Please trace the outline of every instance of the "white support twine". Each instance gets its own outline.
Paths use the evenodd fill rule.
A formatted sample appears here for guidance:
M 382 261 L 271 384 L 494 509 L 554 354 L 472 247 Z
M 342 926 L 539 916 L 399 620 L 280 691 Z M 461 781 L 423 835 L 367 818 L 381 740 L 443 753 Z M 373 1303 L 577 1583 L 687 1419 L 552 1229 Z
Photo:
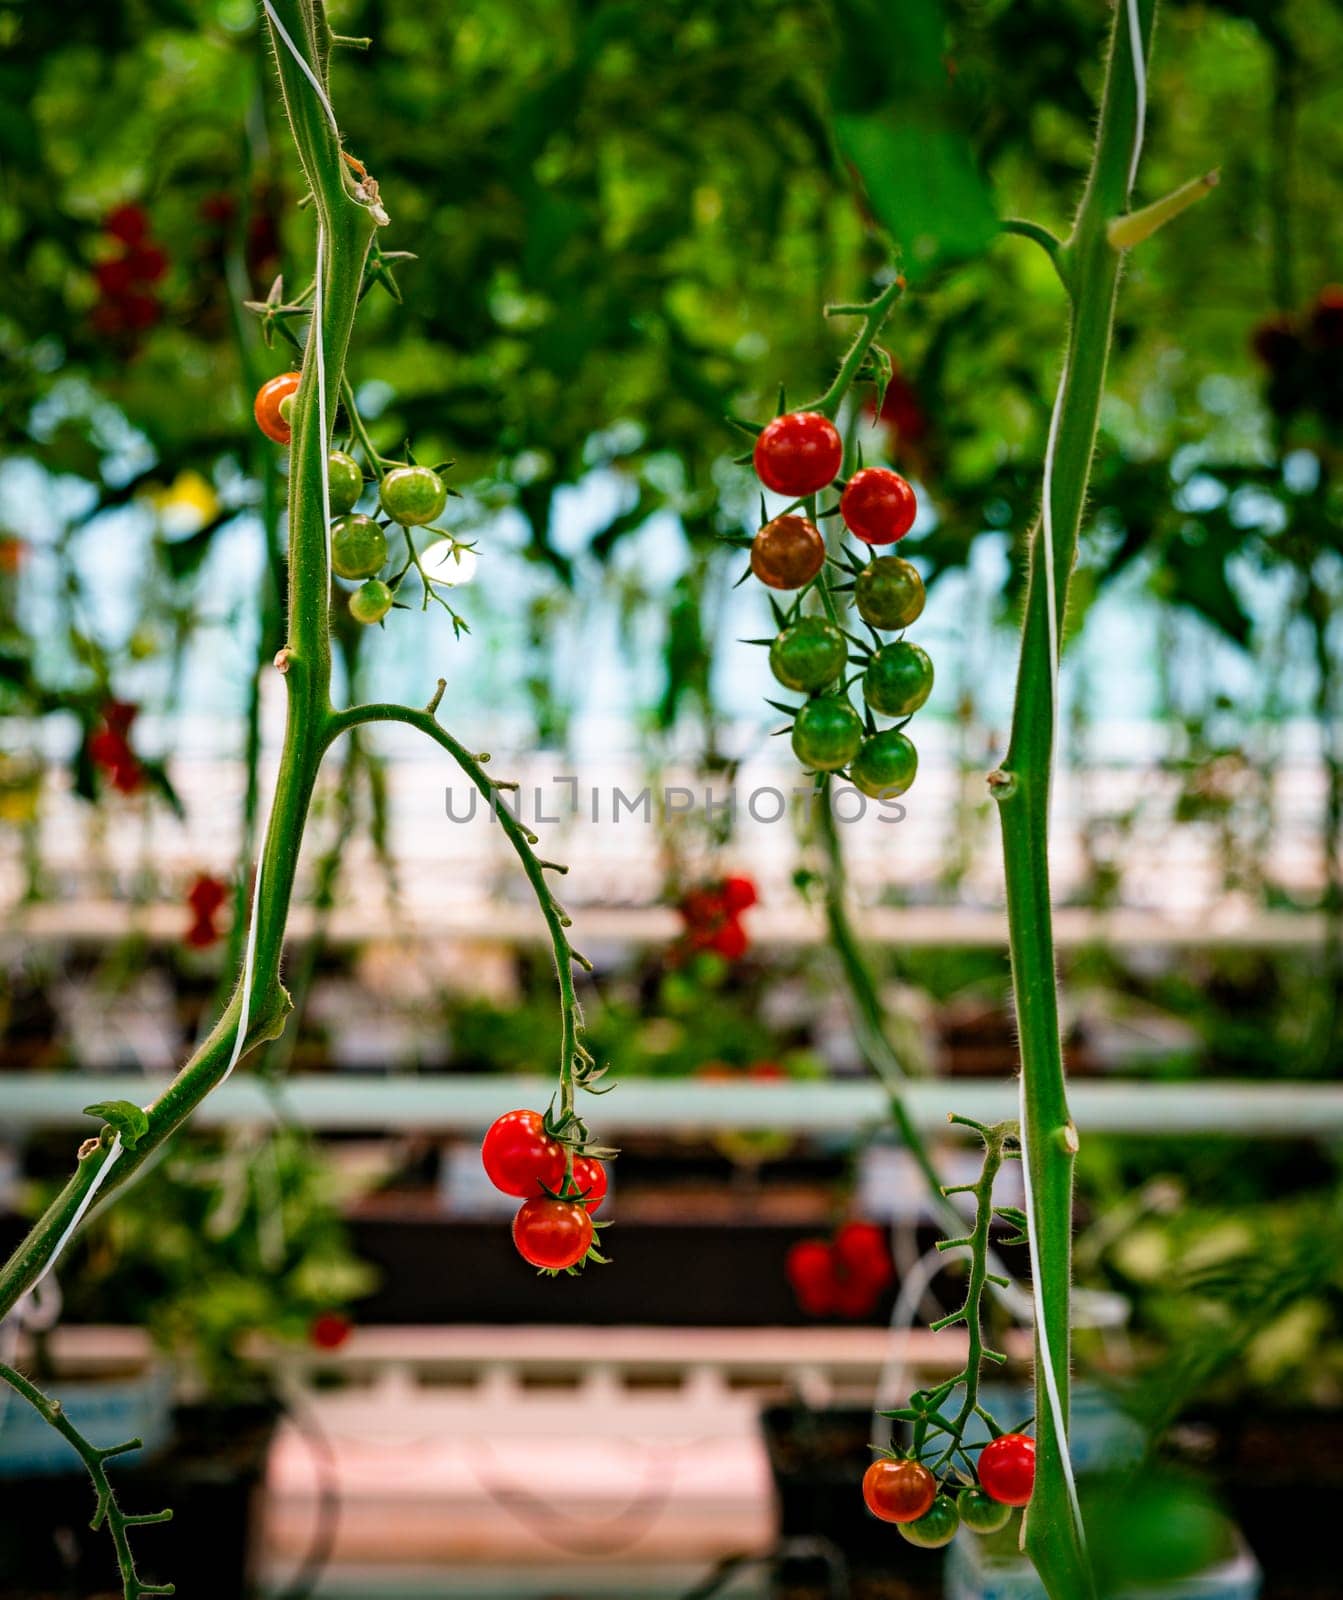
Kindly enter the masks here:
M 1130 45 L 1135 77 L 1135 135 L 1128 176 L 1128 187 L 1130 194 L 1135 184 L 1144 141 L 1147 95 L 1146 74 L 1138 0 L 1126 0 Z
M 1070 1454 L 1067 1424 L 1052 1358 L 1043 1299 L 1027 1138 L 1025 1074 L 1019 1078 L 1020 1143 L 1026 1211 L 1031 1224 L 1027 1227 L 1036 1335 L 1044 1371 L 1045 1388 L 1078 1538 L 1085 1552 L 1086 1541 Z M 1072 349 L 1066 353 L 1052 411 L 1045 456 L 1041 532 L 1044 556 L 1051 704 L 1049 780 L 1047 797 L 1046 833 L 1048 837 L 1058 736 L 1060 645 L 1053 526 L 1053 474 L 1063 400 L 1070 375 Z M 1134 187 L 1143 147 L 1147 94 L 1139 0 L 1126 0 L 1126 13 L 1135 81 L 1135 133 L 1128 174 L 1128 192 Z
M 1026 1230 L 1031 1273 L 1035 1331 L 1039 1350 L 1039 1361 L 1043 1368 L 1045 1388 L 1075 1527 L 1082 1550 L 1086 1551 L 1086 1539 L 1070 1452 L 1067 1422 L 1053 1362 L 1043 1298 L 1040 1263 L 1026 1132 L 1025 1078 L 1023 1074 L 1019 1079 L 1020 1146 L 1025 1206 L 1029 1224 Z
M 289 51 L 301 71 L 311 84 L 322 106 L 333 132 L 339 141 L 339 127 L 331 104 L 323 86 L 306 60 L 296 47 L 292 38 L 278 17 L 271 0 L 262 0 L 263 7 L 271 24 Z

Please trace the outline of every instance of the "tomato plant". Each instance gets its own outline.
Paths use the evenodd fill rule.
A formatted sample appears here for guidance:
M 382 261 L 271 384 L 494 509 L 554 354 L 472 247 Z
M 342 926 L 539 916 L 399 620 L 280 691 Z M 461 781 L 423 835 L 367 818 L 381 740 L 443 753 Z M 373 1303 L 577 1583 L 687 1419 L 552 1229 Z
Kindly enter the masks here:
M 370 624 L 385 616 L 409 573 L 420 577 L 424 606 L 440 600 L 459 631 L 464 625 L 422 567 L 414 531 L 441 512 L 447 492 L 438 471 L 383 456 L 361 414 L 345 368 L 357 310 L 374 287 L 402 299 L 391 268 L 406 252 L 383 251 L 375 237 L 391 220 L 378 181 L 343 141 L 330 95 L 329 62 L 335 39 L 316 0 L 266 0 L 267 78 L 277 75 L 297 154 L 312 248 L 310 281 L 287 300 L 279 274 L 265 298 L 247 301 L 269 346 L 280 340 L 303 364 L 262 384 L 252 403 L 257 426 L 276 444 L 287 444 L 287 549 L 273 551 L 288 591 L 282 608 L 276 595 L 275 626 L 284 643 L 272 656 L 288 701 L 283 743 L 269 804 L 255 807 L 256 859 L 243 865 L 252 892 L 236 924 L 240 958 L 237 985 L 168 1088 L 145 1105 L 109 1100 L 87 1108 L 100 1127 L 79 1149 L 75 1170 L 0 1272 L 0 1319 L 4 1319 L 49 1271 L 98 1198 L 105 1201 L 150 1162 L 202 1102 L 252 1051 L 283 1033 L 292 1001 L 280 977 L 289 909 L 318 772 L 328 751 L 348 735 L 375 723 L 399 722 L 433 741 L 490 801 L 506 786 L 438 720 L 445 682 L 421 705 L 360 701 L 334 706 L 331 599 L 332 541 L 343 552 L 349 529 L 330 527 L 331 518 L 353 513 L 365 464 L 404 535 L 405 561 L 386 581 L 370 577 L 348 598 L 353 618 Z M 565 868 L 534 854 L 535 836 L 502 806 L 496 821 L 525 872 L 549 934 L 560 996 L 558 1083 L 548 1126 L 565 1151 L 555 1182 L 565 1182 L 570 1156 L 609 1154 L 591 1147 L 576 1095 L 595 1086 L 602 1070 L 585 1044 L 573 969 L 590 965 L 569 941 L 569 920 L 545 876 Z M 66 1438 L 82 1459 L 97 1493 L 98 1521 L 111 1532 L 125 1600 L 173 1592 L 171 1585 L 145 1583 L 137 1569 L 129 1532 L 166 1516 L 133 1517 L 122 1511 L 105 1463 L 129 1446 L 95 1447 L 55 1403 L 14 1367 L 0 1362 L 0 1378 Z M 525 1200 L 513 1230 L 523 1254 L 553 1270 L 604 1259 L 592 1246 L 595 1225 L 585 1205 L 537 1194 Z M 133 710 L 110 703 L 100 726 L 84 717 L 86 757 L 129 791 L 155 770 L 131 748 Z M 109 289 L 157 279 L 165 268 L 136 216 L 115 218 L 126 259 L 112 257 L 102 275 Z M 335 445 L 337 426 L 350 430 L 345 447 Z M 275 486 L 275 467 L 266 465 L 266 482 Z

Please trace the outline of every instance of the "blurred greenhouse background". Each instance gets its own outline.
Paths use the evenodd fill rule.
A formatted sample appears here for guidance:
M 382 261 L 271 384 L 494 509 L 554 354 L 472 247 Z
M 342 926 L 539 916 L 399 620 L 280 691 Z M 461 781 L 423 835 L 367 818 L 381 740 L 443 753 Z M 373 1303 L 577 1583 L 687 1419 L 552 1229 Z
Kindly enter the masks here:
M 985 784 L 1010 723 L 1025 544 L 1035 515 L 1065 314 L 1050 260 L 995 219 L 1026 214 L 1064 234 L 1087 165 L 1109 8 L 1092 0 L 696 0 L 634 6 L 623 0 L 330 0 L 334 29 L 372 44 L 332 54 L 332 98 L 392 217 L 351 348 L 352 391 L 381 447 L 452 465 L 446 528 L 473 548 L 437 596 L 362 630 L 335 607 L 336 694 L 423 703 L 444 677 L 443 722 L 507 778 L 544 854 L 565 862 L 590 1048 L 621 1086 L 593 1117 L 616 1141 L 607 1266 L 550 1282 L 514 1258 L 477 1143 L 498 1112 L 547 1100 L 559 1043 L 546 934 L 501 829 L 437 752 L 402 729 L 362 729 L 326 761 L 302 861 L 285 973 L 296 1015 L 116 1205 L 97 1214 L 22 1318 L 0 1325 L 0 1360 L 19 1352 L 99 1431 L 143 1434 L 140 1499 L 177 1495 L 177 1522 L 145 1536 L 144 1570 L 191 1596 L 836 1596 L 1035 1600 L 1006 1536 L 933 1554 L 901 1545 L 857 1503 L 872 1408 L 908 1374 L 955 1371 L 959 1335 L 930 1332 L 956 1287 L 920 1279 L 938 1227 L 886 1099 L 895 1072 L 949 1183 L 969 1159 L 944 1114 L 1014 1115 L 1016 1065 L 997 823 Z M 1053 847 L 1068 1066 L 1078 1088 L 1078 1427 L 1116 1595 L 1323 1600 L 1340 1592 L 1329 1524 L 1343 1471 L 1343 12 L 1325 0 L 1162 0 L 1141 199 L 1217 168 L 1211 197 L 1134 253 L 1126 272 L 1068 629 Z M 0 1232 L 16 1244 L 95 1126 L 82 1109 L 165 1081 L 209 1026 L 238 969 L 253 860 L 281 740 L 286 461 L 251 425 L 251 395 L 292 362 L 275 309 L 311 272 L 311 219 L 251 0 L 0 1 L 0 905 Z M 938 676 L 916 724 L 920 777 L 893 812 L 847 788 L 827 830 L 771 707 L 768 597 L 740 580 L 762 500 L 732 425 L 825 390 L 849 330 L 821 312 L 891 279 L 890 202 L 907 218 L 885 396 L 864 385 L 839 419 L 848 444 L 915 483 L 920 517 L 901 547 L 929 589 L 918 633 Z M 113 1594 L 116 1575 L 73 1458 L 0 1398 L 0 1593 L 20 1599 Z M 868 1293 L 817 1299 L 795 1247 L 870 1223 L 891 1259 Z M 893 203 L 846 148 L 855 99 L 890 112 Z M 865 995 L 826 934 L 838 881 L 875 975 Z M 1151 1445 L 1151 1505 L 1115 1507 L 1106 1474 Z M 758 900 L 705 937 L 695 907 L 728 879 Z M 1007 1329 L 1006 1394 L 1028 1410 L 1029 1326 Z M 210 1539 L 218 1557 L 187 1580 L 185 1562 Z

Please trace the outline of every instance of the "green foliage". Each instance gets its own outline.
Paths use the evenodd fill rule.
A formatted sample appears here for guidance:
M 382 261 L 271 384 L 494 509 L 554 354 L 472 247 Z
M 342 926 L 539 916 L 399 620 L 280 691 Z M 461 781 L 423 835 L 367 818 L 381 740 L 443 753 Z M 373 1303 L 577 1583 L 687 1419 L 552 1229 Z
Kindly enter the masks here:
M 90 1232 L 86 1265 L 76 1279 L 67 1279 L 67 1297 L 86 1317 L 146 1324 L 157 1343 L 218 1396 L 230 1396 L 256 1386 L 260 1378 L 245 1348 L 253 1336 L 302 1344 L 314 1316 L 343 1308 L 373 1287 L 370 1270 L 350 1253 L 341 1216 L 344 1185 L 329 1161 L 297 1130 L 182 1135 L 165 1159 L 128 1190 Z

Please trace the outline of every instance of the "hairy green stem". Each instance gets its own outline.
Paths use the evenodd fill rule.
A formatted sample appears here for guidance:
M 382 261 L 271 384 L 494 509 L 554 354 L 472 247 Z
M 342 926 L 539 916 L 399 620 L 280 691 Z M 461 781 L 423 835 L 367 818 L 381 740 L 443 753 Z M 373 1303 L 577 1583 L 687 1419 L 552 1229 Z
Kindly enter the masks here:
M 339 728 L 330 704 L 329 590 L 323 484 L 329 437 L 367 253 L 375 225 L 367 207 L 354 198 L 337 142 L 315 92 L 286 47 L 276 39 L 276 61 L 287 110 L 326 245 L 322 296 L 327 438 L 321 432 L 315 360 L 306 359 L 293 408 L 289 508 L 288 636 L 280 657 L 287 690 L 287 717 L 273 804 L 261 851 L 261 886 L 253 910 L 255 948 L 244 1053 L 281 1030 L 290 1004 L 279 977 L 285 928 L 310 801 L 320 762 Z M 241 981 L 217 1022 L 171 1084 L 148 1108 L 148 1132 L 122 1154 L 98 1192 L 104 1197 L 122 1186 L 228 1072 L 243 1011 Z M 111 1129 L 82 1147 L 77 1170 L 0 1272 L 0 1317 L 4 1317 L 44 1270 L 110 1154 Z M 281 21 L 320 78 L 325 76 L 324 22 L 318 9 L 303 0 L 274 0 Z
M 1008 1122 L 987 1126 L 961 1116 L 951 1116 L 950 1122 L 974 1129 L 984 1141 L 984 1155 L 980 1175 L 974 1184 L 945 1191 L 973 1193 L 977 1205 L 971 1235 L 939 1242 L 938 1249 L 969 1248 L 970 1270 L 963 1305 L 955 1312 L 932 1325 L 935 1331 L 963 1322 L 967 1333 L 967 1355 L 960 1381 L 964 1387 L 962 1403 L 952 1425 L 951 1438 L 933 1470 L 939 1473 L 953 1462 L 970 1420 L 980 1411 L 979 1396 L 982 1368 L 986 1361 L 1002 1365 L 1007 1356 L 985 1345 L 983 1329 L 983 1302 L 991 1276 L 988 1264 L 991 1244 L 990 1235 L 994 1215 L 993 1186 L 1007 1153 L 1007 1145 L 1019 1137 L 1017 1123 Z
M 862 316 L 863 324 L 841 362 L 841 366 L 828 390 L 808 408 L 833 419 L 858 374 L 864 360 L 891 310 L 905 289 L 905 280 L 899 275 L 871 302 L 859 305 L 827 307 L 827 315 Z
M 546 881 L 545 871 L 567 872 L 567 867 L 538 858 L 533 848 L 539 841 L 500 796 L 514 786 L 491 778 L 483 768 L 488 756 L 475 755 L 438 722 L 434 711 L 445 686 L 442 679 L 431 705 L 421 710 L 394 703 L 365 703 L 335 715 L 337 730 L 353 729 L 371 723 L 399 723 L 418 729 L 447 751 L 483 797 L 515 851 L 534 892 L 549 932 L 560 995 L 562 1027 L 559 1073 L 562 1124 L 576 1125 L 581 1136 L 586 1136 L 576 1109 L 576 1091 L 581 1087 L 592 1088 L 597 1075 L 594 1060 L 581 1040 L 582 1016 L 572 972 L 575 965 L 591 971 L 591 962 L 573 948 L 567 931 L 572 922 Z M 573 1153 L 565 1146 L 571 1165 Z
M 0 1363 L 0 1378 L 41 1415 L 75 1450 L 87 1470 L 95 1491 L 95 1510 L 90 1526 L 95 1531 L 106 1523 L 112 1538 L 123 1580 L 123 1600 L 140 1600 L 140 1596 L 167 1596 L 175 1593 L 173 1584 L 147 1585 L 139 1576 L 129 1541 L 129 1530 L 135 1527 L 161 1523 L 171 1519 L 171 1511 L 149 1514 L 130 1515 L 122 1510 L 106 1472 L 106 1462 L 113 1457 L 142 1448 L 142 1440 L 135 1438 L 113 1447 L 95 1447 L 69 1419 L 58 1401 L 51 1399 L 12 1367 Z
M 1068 1108 L 1059 1029 L 1048 854 L 1048 830 L 1054 734 L 1053 664 L 1042 527 L 1032 537 L 1021 654 L 1008 752 L 989 783 L 1000 810 L 1014 994 L 1020 1041 L 1026 1143 L 1032 1191 L 1031 1229 L 1037 1254 L 1044 1329 L 1037 1328 L 1037 1480 L 1025 1534 L 1026 1548 L 1052 1600 L 1087 1600 L 1095 1588 L 1070 1504 L 1064 1450 L 1047 1390 L 1051 1376 L 1066 1421 L 1069 1396 L 1072 1198 L 1076 1135 Z M 1071 236 L 1059 252 L 1072 306 L 1057 416 L 1051 495 L 1057 639 L 1063 635 L 1069 576 L 1075 559 L 1111 339 L 1121 256 L 1106 237 L 1109 222 L 1128 209 L 1129 168 L 1135 141 L 1137 109 L 1135 76 L 1126 9 L 1117 5 L 1092 166 Z M 1156 0 L 1139 0 L 1144 55 L 1150 42 Z M 1044 1371 L 1043 1345 L 1047 1344 L 1051 1374 Z

